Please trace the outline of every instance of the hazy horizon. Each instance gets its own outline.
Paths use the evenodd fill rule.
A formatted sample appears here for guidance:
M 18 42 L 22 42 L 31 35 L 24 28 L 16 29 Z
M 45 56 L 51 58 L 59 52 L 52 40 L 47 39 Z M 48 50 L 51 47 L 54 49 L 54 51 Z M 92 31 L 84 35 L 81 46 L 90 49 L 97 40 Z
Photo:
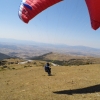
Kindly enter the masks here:
M 44 45 L 42 44 L 46 45 L 57 46 L 58 45 L 59 46 L 63 46 L 76 47 L 85 47 L 89 48 L 100 49 L 100 48 L 92 47 L 93 46 L 89 47 L 91 46 L 81 45 L 71 45 L 67 44 L 55 43 L 39 42 L 30 40 L 27 40 L 15 39 L 11 38 L 0 38 L 0 42 L 3 43 L 17 44 L 20 44 L 33 45 L 31 44 L 39 46 L 37 45 Z

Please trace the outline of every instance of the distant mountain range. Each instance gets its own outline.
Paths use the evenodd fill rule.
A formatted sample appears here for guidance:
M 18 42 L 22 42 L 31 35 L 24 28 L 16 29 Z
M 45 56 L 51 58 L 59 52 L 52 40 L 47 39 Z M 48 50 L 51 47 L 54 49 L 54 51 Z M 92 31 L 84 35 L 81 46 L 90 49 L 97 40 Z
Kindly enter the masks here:
M 87 56 L 100 57 L 100 49 L 88 47 L 82 46 L 75 46 L 61 45 L 57 45 L 44 43 L 40 43 L 32 41 L 18 40 L 12 39 L 8 39 L 0 38 L 0 53 L 2 53 L 12 57 L 28 58 L 33 57 L 40 56 L 47 53 L 51 52 L 60 53 L 66 55 L 81 56 Z

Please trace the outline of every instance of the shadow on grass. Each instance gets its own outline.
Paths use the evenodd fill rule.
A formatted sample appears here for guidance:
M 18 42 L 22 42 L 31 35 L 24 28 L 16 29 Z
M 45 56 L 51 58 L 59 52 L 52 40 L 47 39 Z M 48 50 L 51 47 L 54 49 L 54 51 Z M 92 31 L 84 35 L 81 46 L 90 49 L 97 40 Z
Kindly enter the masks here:
M 82 94 L 91 93 L 100 92 L 100 84 L 96 85 L 83 88 L 78 89 L 68 90 L 56 91 L 52 93 L 61 94 L 66 94 L 70 95 L 75 94 Z
M 54 75 L 42 75 L 45 76 L 56 76 Z

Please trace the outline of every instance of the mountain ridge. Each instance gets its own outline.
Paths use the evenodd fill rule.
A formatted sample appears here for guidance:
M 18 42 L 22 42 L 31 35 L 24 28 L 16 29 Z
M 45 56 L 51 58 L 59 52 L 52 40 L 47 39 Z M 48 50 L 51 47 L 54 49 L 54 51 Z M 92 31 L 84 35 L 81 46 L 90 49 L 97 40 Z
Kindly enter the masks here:
M 29 41 L 22 40 L 20 41 L 21 40 L 9 39 L 0 39 L 0 52 L 10 56 L 15 56 L 23 58 L 26 58 L 35 56 L 39 56 L 50 52 L 54 52 L 63 54 L 67 54 L 81 56 L 87 56 L 100 57 L 100 49 L 96 48 L 89 47 L 83 46 L 70 46 L 62 44 L 63 45 L 59 44 L 60 45 L 56 44 L 40 43 L 39 42 Z
M 5 54 L 1 53 L 0 54 L 0 60 L 11 58 L 11 57 Z

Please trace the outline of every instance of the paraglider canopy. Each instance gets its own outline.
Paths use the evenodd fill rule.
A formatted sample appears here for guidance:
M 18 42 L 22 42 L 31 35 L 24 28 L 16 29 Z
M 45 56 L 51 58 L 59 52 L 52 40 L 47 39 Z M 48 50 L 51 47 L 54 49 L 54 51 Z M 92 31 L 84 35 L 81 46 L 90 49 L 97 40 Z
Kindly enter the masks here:
M 20 6 L 19 15 L 19 16 L 23 22 L 27 23 L 38 14 L 49 7 L 59 2 L 64 1 L 62 0 L 22 0 L 22 2 Z M 91 25 L 94 30 L 98 29 L 100 26 L 100 0 L 85 0 L 85 2 L 86 2 L 90 17 Z
M 100 0 L 85 0 L 88 8 L 91 22 L 92 28 L 95 30 L 99 28 L 100 26 Z
M 49 7 L 61 1 L 64 1 L 62 0 L 22 0 L 22 2 L 20 6 L 19 15 L 19 16 L 23 22 L 24 21 L 26 23 L 27 23 L 38 14 Z

